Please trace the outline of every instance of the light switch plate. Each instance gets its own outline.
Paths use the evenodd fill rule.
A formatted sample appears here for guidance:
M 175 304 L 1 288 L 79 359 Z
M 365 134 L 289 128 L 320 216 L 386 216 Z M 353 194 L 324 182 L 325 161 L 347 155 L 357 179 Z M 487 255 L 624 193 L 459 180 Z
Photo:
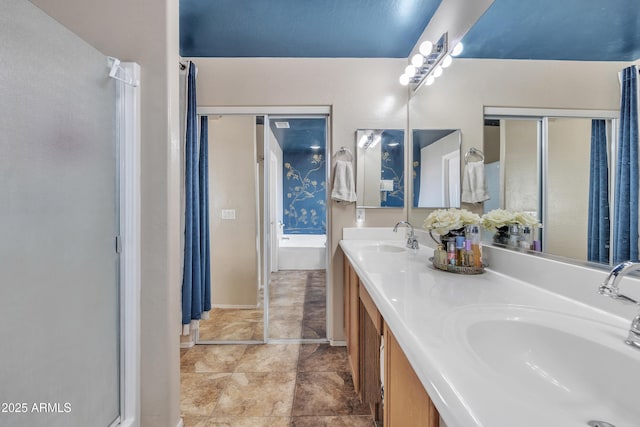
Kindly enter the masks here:
M 356 211 L 356 221 L 358 226 L 362 226 L 364 224 L 365 220 L 365 209 L 363 208 L 357 208 Z
M 236 210 L 234 209 L 222 209 L 221 212 L 221 217 L 222 219 L 231 220 L 235 220 L 236 218 Z

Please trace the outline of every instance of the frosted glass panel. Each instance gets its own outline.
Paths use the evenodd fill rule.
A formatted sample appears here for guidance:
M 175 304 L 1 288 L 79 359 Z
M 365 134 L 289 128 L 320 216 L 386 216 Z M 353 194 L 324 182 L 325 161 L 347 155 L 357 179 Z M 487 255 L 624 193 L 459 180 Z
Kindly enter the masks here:
M 24 403 L 25 414 L 0 413 L 0 426 L 63 427 L 108 426 L 119 414 L 119 365 L 118 260 L 114 250 L 114 237 L 117 233 L 115 122 L 115 83 L 107 77 L 106 58 L 26 0 L 1 0 L 0 6 L 0 208 L 0 402 Z

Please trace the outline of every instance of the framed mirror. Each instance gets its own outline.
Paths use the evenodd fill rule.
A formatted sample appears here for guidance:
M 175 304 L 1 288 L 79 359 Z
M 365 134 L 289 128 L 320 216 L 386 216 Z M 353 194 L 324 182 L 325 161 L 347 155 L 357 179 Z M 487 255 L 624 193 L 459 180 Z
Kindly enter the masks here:
M 411 165 L 412 169 L 412 208 L 460 208 L 460 190 L 461 132 L 456 129 L 412 129 L 411 137 L 412 151 Z
M 357 146 L 356 163 L 357 177 L 356 182 L 357 208 L 403 208 L 405 199 L 405 181 L 404 177 L 405 165 L 404 142 L 404 130 L 398 129 L 358 129 L 356 133 L 356 142 Z

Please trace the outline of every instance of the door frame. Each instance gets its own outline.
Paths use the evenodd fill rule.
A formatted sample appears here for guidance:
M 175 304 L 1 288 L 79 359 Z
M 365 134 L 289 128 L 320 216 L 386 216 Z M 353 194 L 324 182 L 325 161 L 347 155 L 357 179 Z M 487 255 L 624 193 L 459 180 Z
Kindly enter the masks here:
M 197 115 L 242 115 L 265 116 L 264 129 L 265 134 L 264 155 L 264 172 L 266 177 L 270 177 L 270 162 L 265 159 L 269 159 L 269 132 L 268 119 L 272 116 L 325 116 L 327 121 L 326 155 L 327 178 L 330 178 L 330 169 L 332 148 L 331 127 L 331 106 L 326 106 L 201 106 L 197 106 Z M 270 215 L 265 214 L 263 219 L 264 235 L 262 263 L 262 269 L 264 288 L 264 324 L 263 343 L 274 343 L 281 342 L 281 340 L 270 340 L 268 336 L 268 320 L 269 308 L 267 303 L 269 296 L 269 280 L 271 272 L 271 230 L 269 226 Z M 331 342 L 333 341 L 333 290 L 332 269 L 333 265 L 331 261 L 330 252 L 332 246 L 331 231 L 331 211 L 327 208 L 326 215 L 327 226 L 326 261 L 326 299 L 327 303 L 326 318 L 327 339 Z M 266 201 L 270 199 L 269 179 L 264 179 L 263 183 L 265 206 L 267 205 Z M 305 340 L 305 342 L 312 342 L 315 340 Z
M 119 234 L 116 238 L 116 250 L 120 253 L 119 270 L 120 287 L 119 291 L 120 303 L 120 417 L 112 426 L 129 427 L 140 427 L 140 281 L 141 249 L 140 226 L 141 211 L 140 204 L 141 195 L 140 184 L 140 88 L 120 81 L 117 84 L 116 105 L 116 134 L 118 151 L 119 207 Z M 140 81 L 140 66 L 136 63 L 128 62 L 119 64 L 129 75 L 133 81 Z

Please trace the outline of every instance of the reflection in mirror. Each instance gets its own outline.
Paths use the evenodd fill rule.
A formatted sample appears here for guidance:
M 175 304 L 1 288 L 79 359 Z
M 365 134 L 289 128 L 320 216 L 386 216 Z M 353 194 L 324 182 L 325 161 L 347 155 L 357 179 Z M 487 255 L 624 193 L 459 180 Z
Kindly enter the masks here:
M 441 208 L 460 207 L 460 148 L 461 144 L 460 131 L 453 129 L 412 129 L 412 138 L 413 201 L 411 205 L 415 208 Z
M 357 207 L 372 208 L 391 207 L 404 208 L 404 130 L 376 129 L 365 129 L 356 131 L 357 153 L 357 178 L 356 183 Z
M 608 175 L 606 154 L 611 148 L 611 120 L 600 120 L 587 117 L 525 117 L 517 118 L 485 117 L 484 142 L 486 155 L 485 166 L 488 192 L 492 198 L 485 202 L 483 209 L 485 213 L 498 208 L 514 211 L 524 211 L 536 217 L 543 225 L 539 235 L 544 253 L 579 260 L 609 264 L 609 237 L 608 182 L 612 182 Z M 592 146 L 601 132 L 604 146 L 604 159 L 599 160 L 591 156 Z M 595 211 L 589 206 L 592 199 L 606 199 L 606 209 Z M 592 176 L 597 160 L 604 165 L 604 171 Z M 599 187 L 593 185 L 598 179 L 604 184 Z M 485 239 L 489 240 L 491 236 L 485 235 Z

